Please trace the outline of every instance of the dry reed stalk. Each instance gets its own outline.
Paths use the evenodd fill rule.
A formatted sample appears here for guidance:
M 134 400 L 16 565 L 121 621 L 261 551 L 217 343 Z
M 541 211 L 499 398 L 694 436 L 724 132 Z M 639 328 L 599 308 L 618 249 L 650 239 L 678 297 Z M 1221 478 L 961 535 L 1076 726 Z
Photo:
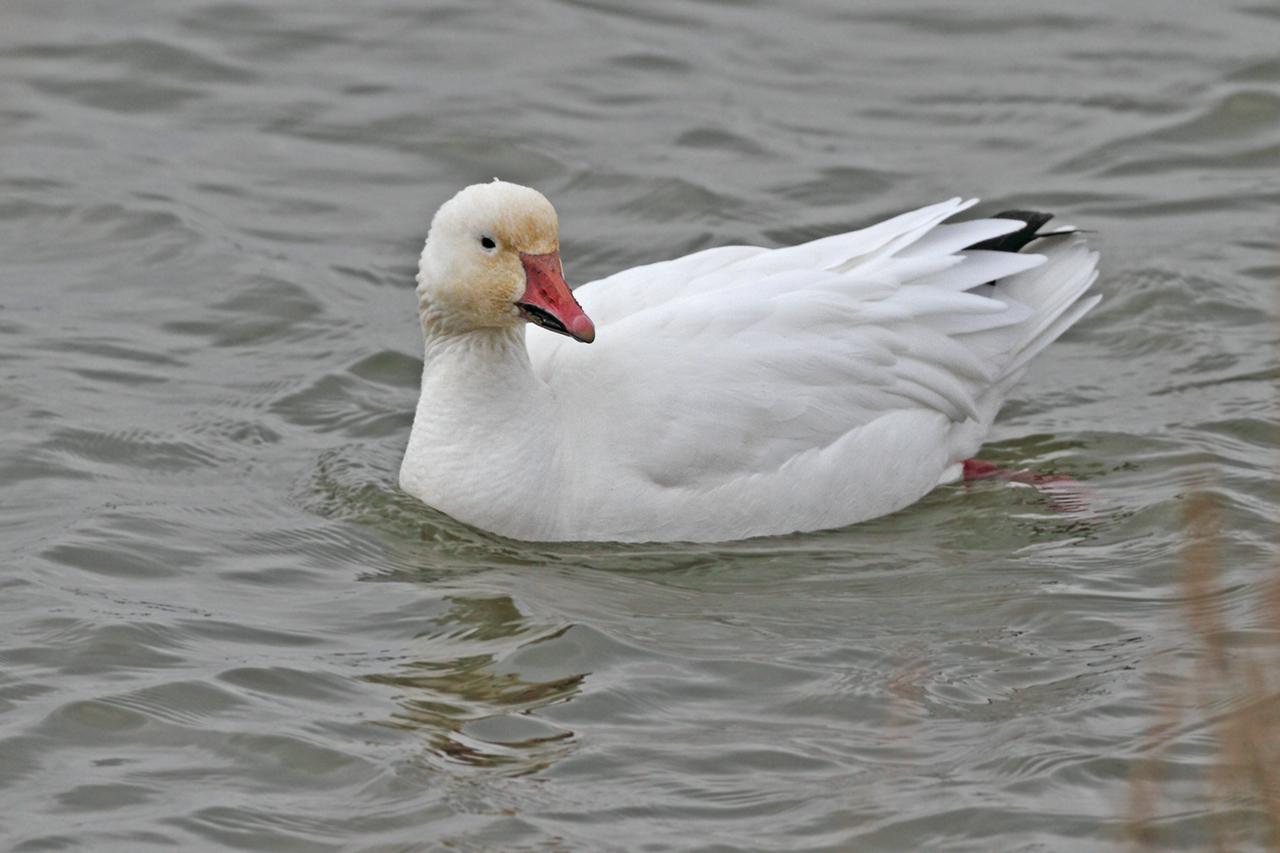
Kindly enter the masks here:
M 1196 488 L 1186 502 L 1187 542 L 1183 550 L 1181 578 L 1184 617 L 1200 649 L 1192 678 L 1166 696 L 1155 697 L 1162 716 L 1148 731 L 1149 747 L 1130 778 L 1130 796 L 1126 835 L 1134 850 L 1158 849 L 1159 837 L 1154 826 L 1162 787 L 1157 769 L 1189 713 L 1206 718 L 1218 747 L 1218 757 L 1210 773 L 1206 797 L 1211 809 L 1209 845 L 1215 851 L 1234 850 L 1251 828 L 1270 850 L 1280 851 L 1280 686 L 1272 683 L 1272 675 L 1280 669 L 1276 653 L 1280 646 L 1280 568 L 1264 585 L 1250 622 L 1263 638 L 1261 648 L 1231 649 L 1224 603 L 1227 591 L 1219 549 L 1222 536 L 1220 511 L 1204 488 Z M 1252 806 L 1248 815 L 1257 817 L 1257 825 L 1229 821 L 1232 806 Z
M 1154 697 L 1163 714 L 1149 731 L 1150 746 L 1132 774 L 1126 835 L 1135 850 L 1153 850 L 1158 839 L 1153 827 L 1161 789 L 1156 769 L 1189 709 L 1208 713 L 1216 699 L 1227 709 L 1210 719 L 1220 752 L 1210 776 L 1209 802 L 1215 807 L 1243 802 L 1253 804 L 1258 825 L 1254 827 L 1268 850 L 1280 852 L 1280 562 L 1273 567 L 1272 576 L 1264 582 L 1253 609 L 1253 627 L 1262 639 L 1261 646 L 1234 652 L 1228 646 L 1227 623 L 1213 603 L 1227 593 L 1219 551 L 1222 529 L 1218 508 L 1201 483 L 1186 504 L 1188 540 L 1183 552 L 1182 584 L 1186 619 L 1201 648 L 1190 690 L 1196 703 L 1183 696 Z M 1248 826 L 1232 831 L 1221 811 L 1210 821 L 1212 849 L 1227 851 Z M 1280 389 L 1277 385 L 1277 419 L 1280 423 Z

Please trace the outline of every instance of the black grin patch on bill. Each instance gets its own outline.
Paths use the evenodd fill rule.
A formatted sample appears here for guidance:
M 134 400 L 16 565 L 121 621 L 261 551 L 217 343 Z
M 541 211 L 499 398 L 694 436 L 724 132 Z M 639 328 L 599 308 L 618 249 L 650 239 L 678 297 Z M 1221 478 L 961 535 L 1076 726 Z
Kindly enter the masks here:
M 569 334 L 568 330 L 560 320 L 545 310 L 537 306 L 526 303 L 516 303 L 518 308 L 535 324 L 553 331 L 564 334 Z

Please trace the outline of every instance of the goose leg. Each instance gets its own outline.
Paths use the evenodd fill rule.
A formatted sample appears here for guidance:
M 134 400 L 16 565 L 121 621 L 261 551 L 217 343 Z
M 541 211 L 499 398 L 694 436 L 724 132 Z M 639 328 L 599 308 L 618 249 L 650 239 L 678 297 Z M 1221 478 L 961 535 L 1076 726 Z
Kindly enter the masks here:
M 992 479 L 997 479 L 1032 486 L 1047 496 L 1053 509 L 1065 512 L 1078 512 L 1088 508 L 1089 491 L 1075 479 L 1066 474 L 1041 474 L 1026 468 L 1018 469 L 1003 468 L 991 462 L 974 458 L 963 460 L 963 478 L 964 482 Z

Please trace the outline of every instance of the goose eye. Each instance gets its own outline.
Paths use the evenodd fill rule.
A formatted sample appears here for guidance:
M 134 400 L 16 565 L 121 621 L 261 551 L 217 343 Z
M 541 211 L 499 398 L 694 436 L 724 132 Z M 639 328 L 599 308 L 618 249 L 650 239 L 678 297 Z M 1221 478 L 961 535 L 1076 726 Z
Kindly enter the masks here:
M 481 236 L 480 243 L 484 249 L 489 250 L 496 248 L 496 242 L 491 238 L 487 236 Z

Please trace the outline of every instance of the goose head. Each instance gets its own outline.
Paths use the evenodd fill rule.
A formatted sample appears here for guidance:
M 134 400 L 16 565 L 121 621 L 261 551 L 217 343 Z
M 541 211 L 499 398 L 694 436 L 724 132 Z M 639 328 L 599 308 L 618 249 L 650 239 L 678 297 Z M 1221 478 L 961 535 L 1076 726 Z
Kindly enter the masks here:
M 471 185 L 460 191 L 436 212 L 421 256 L 417 278 L 420 311 L 425 328 L 452 333 L 516 327 L 528 321 L 587 344 L 595 339 L 594 326 L 573 296 L 563 276 L 559 252 L 557 214 L 548 200 L 534 189 L 494 179 L 491 183 Z

